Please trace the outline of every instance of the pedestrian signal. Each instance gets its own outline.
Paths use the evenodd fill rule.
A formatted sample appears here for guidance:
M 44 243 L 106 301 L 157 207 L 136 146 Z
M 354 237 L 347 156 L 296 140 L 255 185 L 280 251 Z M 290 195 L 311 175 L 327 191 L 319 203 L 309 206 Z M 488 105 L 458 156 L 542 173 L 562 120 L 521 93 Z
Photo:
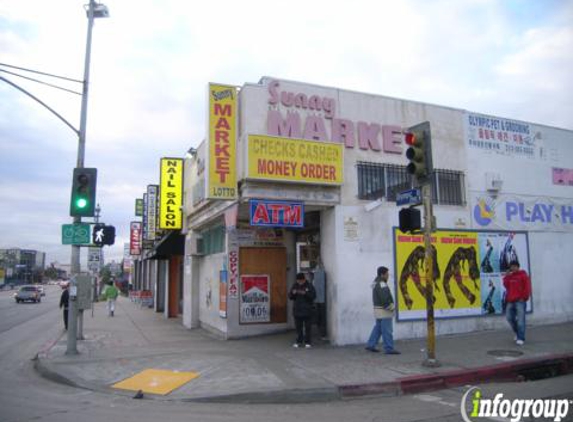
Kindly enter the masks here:
M 96 224 L 93 229 L 92 236 L 92 243 L 97 246 L 113 245 L 115 241 L 115 226 L 109 226 L 102 224 Z

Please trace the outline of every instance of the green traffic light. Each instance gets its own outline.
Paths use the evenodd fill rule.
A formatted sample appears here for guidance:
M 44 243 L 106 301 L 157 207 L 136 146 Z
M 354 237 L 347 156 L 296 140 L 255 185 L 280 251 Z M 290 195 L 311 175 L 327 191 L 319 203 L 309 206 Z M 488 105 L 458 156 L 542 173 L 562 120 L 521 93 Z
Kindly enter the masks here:
M 81 209 L 85 208 L 88 204 L 88 201 L 84 198 L 79 198 L 78 200 L 77 198 L 76 204 L 77 208 Z

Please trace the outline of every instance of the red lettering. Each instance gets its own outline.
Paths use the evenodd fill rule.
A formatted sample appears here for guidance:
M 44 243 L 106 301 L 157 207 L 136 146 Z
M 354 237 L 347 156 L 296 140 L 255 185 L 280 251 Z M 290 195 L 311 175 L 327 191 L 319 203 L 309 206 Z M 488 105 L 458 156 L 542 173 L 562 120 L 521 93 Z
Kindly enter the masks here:
M 226 118 L 221 117 L 217 122 L 215 126 L 216 129 L 225 128 L 223 129 L 231 130 L 230 126 Z
M 230 145 L 224 145 L 216 144 L 215 147 L 215 156 L 219 156 L 223 155 L 227 157 L 230 157 L 230 152 L 229 154 L 228 147 L 229 149 Z
M 263 222 L 261 223 L 268 224 L 269 222 L 269 215 L 266 208 L 263 204 L 258 204 L 255 210 L 253 217 L 253 223 L 257 224 Z
M 229 133 L 224 131 L 215 131 L 215 141 L 216 143 L 223 142 L 229 143 Z
M 231 116 L 232 114 L 232 108 L 230 104 L 225 104 L 227 105 L 223 106 L 220 104 L 216 103 L 214 106 L 214 114 L 216 115 Z
M 299 205 L 295 205 L 284 209 L 286 210 L 285 211 L 285 223 L 292 225 L 301 225 L 302 221 L 302 213 L 301 206 Z

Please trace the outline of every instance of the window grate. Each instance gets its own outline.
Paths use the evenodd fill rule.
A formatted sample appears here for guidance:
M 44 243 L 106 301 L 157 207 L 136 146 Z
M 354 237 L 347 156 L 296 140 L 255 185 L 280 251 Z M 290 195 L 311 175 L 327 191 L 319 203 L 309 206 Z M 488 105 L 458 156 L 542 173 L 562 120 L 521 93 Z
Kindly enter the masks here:
M 406 170 L 406 166 L 363 162 L 357 163 L 358 181 L 358 199 L 373 200 L 384 197 L 388 201 L 395 201 L 396 197 L 399 192 L 413 188 L 412 177 Z M 434 169 L 433 178 L 433 203 L 441 205 L 451 205 L 466 206 L 465 189 L 465 180 L 463 172 L 450 170 Z

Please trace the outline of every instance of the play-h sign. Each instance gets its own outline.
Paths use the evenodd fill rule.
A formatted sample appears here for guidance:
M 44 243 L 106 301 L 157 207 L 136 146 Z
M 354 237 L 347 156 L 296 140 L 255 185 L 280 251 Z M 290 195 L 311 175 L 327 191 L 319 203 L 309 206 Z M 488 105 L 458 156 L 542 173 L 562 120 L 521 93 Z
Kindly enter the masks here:
M 299 202 L 259 200 L 250 200 L 250 224 L 253 226 L 280 227 L 293 227 L 300 228 L 304 227 L 304 204 Z

